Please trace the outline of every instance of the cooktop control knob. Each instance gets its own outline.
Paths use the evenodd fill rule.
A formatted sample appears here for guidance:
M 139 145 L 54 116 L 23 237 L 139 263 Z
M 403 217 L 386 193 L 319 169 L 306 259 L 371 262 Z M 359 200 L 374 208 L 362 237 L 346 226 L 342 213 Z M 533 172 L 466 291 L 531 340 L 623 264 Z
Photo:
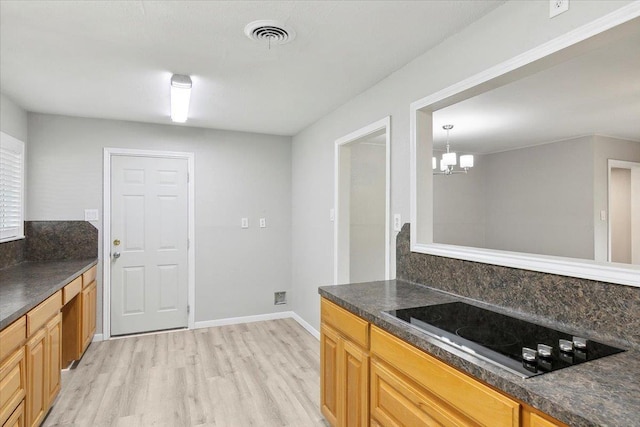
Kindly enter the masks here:
M 573 336 L 573 339 L 572 337 L 574 347 L 577 349 L 585 350 L 587 346 L 587 339 L 579 337 Z
M 524 361 L 531 363 L 535 363 L 535 362 L 537 358 L 537 351 L 533 349 L 525 347 L 523 347 L 522 350 L 522 357 Z
M 552 357 L 552 353 L 553 347 L 543 344 L 538 344 L 537 349 L 538 355 L 543 358 L 550 358 Z
M 559 343 L 559 347 L 562 352 L 571 353 L 574 351 L 574 345 L 573 341 L 565 340 L 560 338 Z

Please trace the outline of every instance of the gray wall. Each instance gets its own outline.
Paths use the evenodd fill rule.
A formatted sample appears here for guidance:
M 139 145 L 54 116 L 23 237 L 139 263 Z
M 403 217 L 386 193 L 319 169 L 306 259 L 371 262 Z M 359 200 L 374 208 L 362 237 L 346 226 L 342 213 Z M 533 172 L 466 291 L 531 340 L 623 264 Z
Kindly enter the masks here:
M 634 142 L 598 135 L 594 135 L 594 206 L 593 210 L 594 220 L 594 237 L 595 261 L 607 261 L 608 257 L 608 230 L 607 221 L 600 220 L 600 210 L 608 211 L 608 159 L 620 160 L 624 160 L 632 162 L 640 162 L 640 142 Z
M 485 169 L 487 238 L 485 248 L 587 259 L 594 259 L 593 238 L 593 149 L 592 136 L 574 139 L 484 156 L 488 163 Z
M 350 210 L 350 282 L 360 282 L 380 280 L 385 280 L 385 227 L 386 175 L 385 171 L 386 161 L 386 145 L 376 145 L 360 141 L 350 145 L 351 173 Z
M 308 127 L 293 138 L 293 202 L 292 283 L 295 294 L 294 307 L 296 312 L 313 326 L 319 329 L 319 309 L 318 286 L 332 283 L 333 261 L 333 226 L 327 213 L 333 204 L 333 144 L 336 139 L 388 115 L 392 116 L 391 146 L 392 174 L 391 207 L 392 213 L 400 213 L 405 223 L 409 218 L 409 104 L 415 101 L 511 58 L 619 8 L 630 1 L 573 1 L 569 11 L 550 20 L 547 1 L 509 1 L 416 59 L 366 91 Z M 391 244 L 391 252 L 395 255 L 395 245 Z M 390 270 L 395 273 L 395 261 Z
M 611 260 L 614 262 L 627 263 L 632 263 L 631 226 L 631 169 L 612 168 L 611 172 L 610 197 L 611 200 L 610 205 L 609 219 L 611 223 Z
M 84 208 L 99 208 L 101 220 L 95 224 L 99 229 L 102 243 L 102 209 L 103 147 L 110 147 L 195 152 L 196 305 L 195 310 L 196 321 L 269 313 L 292 309 L 287 305 L 273 306 L 273 291 L 290 291 L 291 217 L 291 139 L 286 137 L 108 120 L 87 119 L 29 113 L 28 211 L 27 220 L 83 220 Z M 250 218 L 250 228 L 245 230 L 240 228 L 240 217 Z M 268 228 L 260 229 L 257 222 L 259 217 L 266 217 Z M 98 307 L 100 312 L 102 291 L 100 282 Z M 98 313 L 99 332 L 101 328 L 102 313 Z
M 607 259 L 607 221 L 600 219 L 600 210 L 607 211 L 607 159 L 638 161 L 640 157 L 640 142 L 629 141 L 593 135 L 506 152 L 477 156 L 477 164 L 467 176 L 437 177 L 434 181 L 434 238 L 436 242 L 468 246 L 588 259 L 592 259 L 599 254 Z
M 441 243 L 477 247 L 486 247 L 486 241 L 485 231 L 486 225 L 486 190 L 485 155 L 474 155 L 474 167 L 466 174 L 448 175 L 450 176 L 438 175 L 433 177 L 433 189 L 434 215 L 433 238 L 435 243 Z M 442 151 L 433 151 L 438 160 L 438 168 L 442 155 Z
M 22 141 L 27 144 L 28 135 L 27 112 L 5 95 L 0 92 L 0 130 L 5 133 L 10 135 Z

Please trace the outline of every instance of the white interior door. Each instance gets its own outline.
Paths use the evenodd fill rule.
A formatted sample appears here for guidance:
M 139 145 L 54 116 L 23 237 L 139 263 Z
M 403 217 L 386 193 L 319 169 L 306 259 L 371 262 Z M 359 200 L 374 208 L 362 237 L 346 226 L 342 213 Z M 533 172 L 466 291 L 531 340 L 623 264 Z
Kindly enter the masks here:
M 186 327 L 188 322 L 188 161 L 184 159 L 114 155 L 111 162 L 111 336 Z

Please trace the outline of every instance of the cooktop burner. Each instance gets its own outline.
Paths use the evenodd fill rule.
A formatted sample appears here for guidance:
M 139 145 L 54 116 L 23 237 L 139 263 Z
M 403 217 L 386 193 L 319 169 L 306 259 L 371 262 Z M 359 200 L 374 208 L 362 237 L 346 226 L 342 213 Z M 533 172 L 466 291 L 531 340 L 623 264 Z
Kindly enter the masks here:
M 410 324 L 428 334 L 460 349 L 504 368 L 525 378 L 568 367 L 624 351 L 625 350 L 586 339 L 461 302 L 443 304 L 396 310 L 387 313 Z

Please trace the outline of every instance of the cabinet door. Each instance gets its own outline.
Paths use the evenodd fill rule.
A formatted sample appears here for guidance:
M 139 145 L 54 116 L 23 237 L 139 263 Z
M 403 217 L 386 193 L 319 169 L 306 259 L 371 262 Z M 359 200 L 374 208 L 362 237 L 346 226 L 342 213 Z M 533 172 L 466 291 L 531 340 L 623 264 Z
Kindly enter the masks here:
M 46 339 L 47 361 L 49 375 L 48 380 L 48 384 L 46 400 L 47 409 L 53 402 L 61 387 L 61 366 L 62 350 L 61 345 L 62 333 L 61 322 L 62 314 L 60 313 L 49 321 L 46 328 L 47 334 Z
M 27 367 L 26 421 L 28 426 L 38 426 L 41 422 L 46 412 L 48 383 L 47 349 L 46 348 L 46 328 L 43 328 L 34 334 L 26 345 Z
M 82 291 L 82 349 L 81 353 L 83 353 L 91 342 L 95 331 L 96 319 L 96 299 L 97 295 L 96 290 L 96 282 L 94 281 Z
M 340 376 L 342 383 L 340 387 L 343 391 L 343 413 L 341 417 L 344 421 L 339 424 L 351 427 L 364 427 L 368 426 L 368 403 L 369 391 L 368 387 L 369 371 L 368 355 L 356 345 L 346 340 L 344 340 L 340 349 L 340 356 L 341 360 L 340 364 L 343 374 Z
M 321 337 L 320 341 L 321 353 L 321 412 L 327 420 L 332 426 L 337 426 L 338 416 L 338 385 L 339 343 L 340 339 L 338 334 L 331 328 L 323 324 L 321 326 Z
M 26 382 L 25 351 L 23 347 L 16 350 L 15 352 L 0 363 L 0 424 L 4 425 L 3 423 L 8 419 L 18 405 L 25 398 Z
M 89 342 L 91 342 L 95 333 L 96 329 L 96 320 L 97 312 L 96 314 L 97 294 L 97 285 L 95 281 L 91 284 L 90 297 L 90 307 L 89 330 L 89 336 L 90 334 Z

